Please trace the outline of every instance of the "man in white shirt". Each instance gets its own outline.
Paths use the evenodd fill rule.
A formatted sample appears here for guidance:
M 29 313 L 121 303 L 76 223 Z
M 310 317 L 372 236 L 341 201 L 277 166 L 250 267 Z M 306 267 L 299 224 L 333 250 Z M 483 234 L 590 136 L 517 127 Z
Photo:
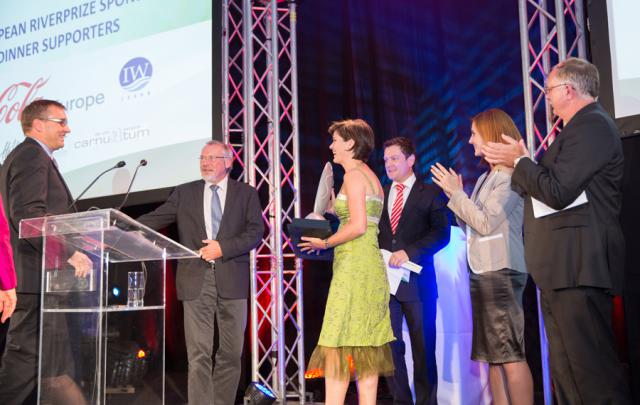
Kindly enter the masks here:
M 140 222 L 154 229 L 160 229 L 173 223 L 177 224 L 180 243 L 201 253 L 201 260 L 181 260 L 178 265 L 176 282 L 178 299 L 183 300 L 185 336 L 189 366 L 188 383 L 188 400 L 190 405 L 203 404 L 227 405 L 234 403 L 240 377 L 242 352 L 247 318 L 247 299 L 249 295 L 249 252 L 259 244 L 264 232 L 263 219 L 257 191 L 249 185 L 229 179 L 228 175 L 232 167 L 233 158 L 230 146 L 217 141 L 210 141 L 203 147 L 200 157 L 200 168 L 202 179 L 177 186 L 167 201 L 155 210 L 138 218 Z M 215 368 L 212 367 L 214 332 L 217 321 L 219 346 L 215 354 Z
M 23 109 L 20 122 L 26 139 L 12 150 L 3 163 L 0 173 L 0 192 L 9 224 L 17 281 L 17 302 L 15 311 L 11 319 L 0 371 L 0 404 L 14 404 L 35 403 L 38 371 L 38 349 L 40 326 L 40 296 L 43 266 L 42 253 L 42 239 L 19 239 L 19 223 L 23 219 L 70 213 L 73 199 L 53 157 L 55 151 L 64 147 L 66 137 L 70 132 L 64 105 L 56 101 L 41 99 L 33 102 Z M 68 404 L 83 404 L 84 399 L 77 385 L 71 377 L 73 368 L 68 345 L 55 343 L 52 339 L 43 339 L 43 351 L 55 352 L 62 361 L 52 364 L 48 360 L 51 356 L 45 357 L 40 369 L 43 380 L 41 394 L 45 401 L 48 396 L 55 397 Z M 92 261 L 84 253 L 60 250 L 59 255 L 75 268 L 77 277 L 85 277 L 92 268 Z M 49 315 L 43 318 L 46 330 L 50 331 L 56 328 L 62 333 L 67 334 L 64 316 L 57 317 Z M 54 256 L 48 247 L 48 258 Z
M 404 357 L 405 344 L 402 338 L 402 321 L 406 318 L 410 336 L 413 361 L 416 404 L 436 404 L 437 372 L 435 354 L 435 328 L 437 289 L 433 261 L 433 255 L 448 244 L 450 236 L 450 221 L 444 197 L 438 188 L 417 180 L 413 169 L 416 160 L 414 144 L 408 138 L 396 137 L 384 143 L 384 158 L 387 175 L 394 183 L 384 188 L 385 194 L 384 208 L 379 227 L 379 246 L 392 252 L 389 262 L 391 266 L 399 266 L 408 261 L 421 265 L 421 274 L 411 273 L 409 282 L 401 282 L 396 294 L 390 296 L 390 310 L 392 327 L 397 340 L 391 343 L 396 375 L 388 380 L 394 399 L 394 404 L 413 404 Z

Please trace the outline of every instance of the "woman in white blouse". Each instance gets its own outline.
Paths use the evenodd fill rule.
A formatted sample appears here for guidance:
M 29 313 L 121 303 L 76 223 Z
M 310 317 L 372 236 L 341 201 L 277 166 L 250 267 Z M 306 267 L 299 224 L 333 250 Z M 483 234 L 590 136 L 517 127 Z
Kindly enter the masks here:
M 463 190 L 462 179 L 452 168 L 447 169 L 438 163 L 431 168 L 434 183 L 441 187 L 449 199 L 448 206 L 456 215 L 458 223 L 465 232 L 467 239 L 467 255 L 470 268 L 470 285 L 473 319 L 473 329 L 472 360 L 489 363 L 491 388 L 495 404 L 533 404 L 533 385 L 530 370 L 526 361 L 524 345 L 524 316 L 522 304 L 522 297 L 527 278 L 522 237 L 523 213 L 523 199 L 511 189 L 511 176 L 513 169 L 498 165 L 490 165 L 483 159 L 482 146 L 488 142 L 504 142 L 501 135 L 505 135 L 519 141 L 523 139 L 512 120 L 503 110 L 491 109 L 472 117 L 470 144 L 473 145 L 475 155 L 490 167 L 476 182 L 472 195 L 468 197 Z

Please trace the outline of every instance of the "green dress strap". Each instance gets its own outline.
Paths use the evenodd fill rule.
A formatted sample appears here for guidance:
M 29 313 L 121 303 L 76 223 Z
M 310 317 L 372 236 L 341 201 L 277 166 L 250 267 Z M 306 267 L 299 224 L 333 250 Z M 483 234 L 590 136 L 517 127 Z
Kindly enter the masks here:
M 369 184 L 370 188 L 370 191 L 372 191 L 372 196 L 378 196 L 377 190 L 375 189 L 373 184 L 371 180 L 365 173 L 365 172 L 358 168 L 357 168 L 352 169 L 361 172 L 365 178 Z

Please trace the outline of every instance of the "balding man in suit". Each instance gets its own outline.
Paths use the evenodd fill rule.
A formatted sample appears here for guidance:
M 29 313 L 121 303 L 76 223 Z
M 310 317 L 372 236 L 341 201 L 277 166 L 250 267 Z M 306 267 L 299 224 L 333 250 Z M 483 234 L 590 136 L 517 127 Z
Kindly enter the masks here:
M 598 103 L 599 75 L 596 67 L 585 60 L 570 58 L 555 66 L 547 78 L 544 91 L 554 113 L 562 119 L 564 127 L 538 162 L 531 160 L 526 146 L 502 135 L 507 144 L 489 143 L 483 147 L 484 158 L 491 163 L 514 167 L 511 184 L 513 189 L 524 197 L 524 242 L 527 268 L 540 291 L 540 304 L 548 337 L 550 366 L 557 404 L 631 404 L 629 391 L 616 352 L 611 322 L 612 310 L 612 295 L 621 291 L 624 266 L 624 240 L 619 221 L 623 167 L 623 154 L 619 131 L 611 118 Z M 543 204 L 556 211 L 539 209 Z M 575 206 L 568 208 L 575 201 Z

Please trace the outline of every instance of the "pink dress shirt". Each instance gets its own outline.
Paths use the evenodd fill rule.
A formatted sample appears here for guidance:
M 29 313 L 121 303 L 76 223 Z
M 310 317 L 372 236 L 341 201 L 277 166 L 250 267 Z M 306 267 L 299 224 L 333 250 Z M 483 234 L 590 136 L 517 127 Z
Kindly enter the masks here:
M 0 201 L 0 290 L 9 290 L 15 288 L 17 283 L 13 259 L 13 254 L 10 242 L 10 232 L 4 210 L 3 204 Z

